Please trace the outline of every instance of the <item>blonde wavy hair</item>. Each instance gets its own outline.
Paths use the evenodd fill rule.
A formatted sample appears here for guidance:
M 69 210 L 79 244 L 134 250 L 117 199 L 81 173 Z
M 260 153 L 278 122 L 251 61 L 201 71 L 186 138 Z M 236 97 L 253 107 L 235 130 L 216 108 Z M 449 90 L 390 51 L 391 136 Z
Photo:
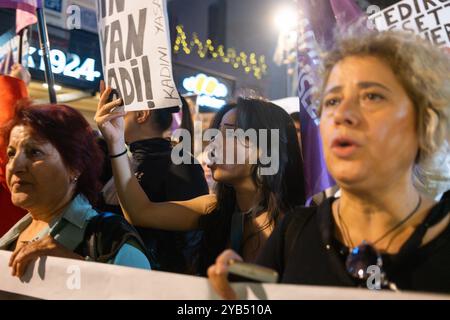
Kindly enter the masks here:
M 417 132 L 419 141 L 419 148 L 414 171 L 414 178 L 417 188 L 434 197 L 450 188 L 450 54 L 443 49 L 434 46 L 414 35 L 396 31 L 363 31 L 359 28 L 351 29 L 337 36 L 334 48 L 323 56 L 318 89 L 315 96 L 320 107 L 322 103 L 322 95 L 333 67 L 340 61 L 349 56 L 374 56 L 385 62 L 392 70 L 406 91 L 414 106 L 416 113 Z

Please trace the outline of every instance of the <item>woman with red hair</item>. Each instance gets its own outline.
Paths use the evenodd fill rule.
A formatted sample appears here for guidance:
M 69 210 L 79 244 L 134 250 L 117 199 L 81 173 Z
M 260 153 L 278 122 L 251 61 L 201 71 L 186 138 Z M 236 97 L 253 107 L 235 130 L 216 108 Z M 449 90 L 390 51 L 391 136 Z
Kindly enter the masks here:
M 26 210 L 28 214 L 24 217 L 0 239 L 0 250 L 13 251 L 10 261 L 13 276 L 21 277 L 25 272 L 29 263 L 42 256 L 53 256 L 71 259 L 87 260 L 146 269 L 152 268 L 145 247 L 136 230 L 121 217 L 110 214 L 101 214 L 92 208 L 100 191 L 99 179 L 103 157 L 92 129 L 84 118 L 76 109 L 63 105 L 37 105 L 19 104 L 13 118 L 2 130 L 3 141 L 7 147 L 6 181 L 11 194 L 13 204 Z
M 26 99 L 28 96 L 26 84 L 22 79 L 26 80 L 30 77 L 24 77 L 25 69 L 20 65 L 14 65 L 10 76 L 0 75 L 0 127 L 7 123 L 13 117 L 16 103 L 22 99 Z M 0 237 L 4 234 L 18 221 L 25 215 L 25 211 L 13 205 L 11 201 L 11 195 L 6 185 L 5 173 L 6 157 L 6 151 L 3 147 L 0 151 L 0 233 Z M 3 143 L 0 136 L 0 145 L 4 145 Z

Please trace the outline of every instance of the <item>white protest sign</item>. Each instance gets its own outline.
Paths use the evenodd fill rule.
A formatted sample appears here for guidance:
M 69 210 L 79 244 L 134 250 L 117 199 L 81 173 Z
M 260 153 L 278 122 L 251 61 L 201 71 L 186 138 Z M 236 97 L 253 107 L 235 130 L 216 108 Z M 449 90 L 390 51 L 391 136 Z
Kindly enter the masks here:
M 130 300 L 214 300 L 219 298 L 212 289 L 207 279 L 200 277 L 189 276 L 178 274 L 136 269 L 112 265 L 50 257 L 40 258 L 34 265 L 30 265 L 22 279 L 12 277 L 8 263 L 12 252 L 0 251 L 0 298 L 10 299 L 14 298 L 29 297 L 40 299 L 77 300 L 109 299 Z M 433 294 L 347 288 L 269 284 L 245 283 L 237 283 L 232 285 L 240 299 L 259 300 L 299 300 L 303 299 L 358 300 L 390 300 L 443 299 L 450 300 L 450 296 Z M 15 297 L 10 295 L 20 295 Z
M 450 0 L 403 0 L 389 7 L 370 16 L 369 19 L 378 30 L 401 30 L 414 33 L 429 41 L 433 44 L 440 47 L 450 47 Z
M 124 102 L 126 112 L 130 111 L 181 106 L 180 98 L 173 79 L 171 56 L 171 48 L 169 36 L 166 0 L 97 0 L 97 10 L 99 34 L 105 80 L 107 85 L 118 90 Z

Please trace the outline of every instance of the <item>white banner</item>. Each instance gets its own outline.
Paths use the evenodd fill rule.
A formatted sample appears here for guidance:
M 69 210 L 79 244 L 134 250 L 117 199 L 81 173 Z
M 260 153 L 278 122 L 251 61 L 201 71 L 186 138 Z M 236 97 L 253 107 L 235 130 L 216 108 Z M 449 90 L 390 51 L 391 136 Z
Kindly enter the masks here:
M 103 1 L 105 0 L 97 0 L 97 9 L 99 34 L 105 80 L 108 85 L 118 90 L 124 101 L 126 111 L 140 110 L 181 106 L 181 102 L 173 79 L 171 55 L 171 46 L 169 36 L 166 0 L 135 0 L 131 1 L 119 0 Z
M 426 39 L 435 45 L 441 47 L 450 47 L 450 0 L 403 0 L 385 9 L 370 16 L 369 18 L 378 30 L 402 30 L 415 33 Z
M 8 263 L 11 252 L 0 251 L 0 299 L 16 298 L 22 296 L 40 299 L 77 300 L 113 299 L 124 300 L 209 300 L 218 298 L 212 290 L 206 278 L 121 267 L 111 265 L 49 257 L 40 259 L 28 269 L 24 277 L 20 280 L 11 276 Z M 380 291 L 372 291 L 365 289 L 350 289 L 338 288 L 288 285 L 239 283 L 232 285 L 241 299 L 279 300 L 334 299 L 366 300 L 395 299 L 405 300 L 426 299 L 445 299 L 450 300 L 450 296 L 410 293 L 399 293 Z

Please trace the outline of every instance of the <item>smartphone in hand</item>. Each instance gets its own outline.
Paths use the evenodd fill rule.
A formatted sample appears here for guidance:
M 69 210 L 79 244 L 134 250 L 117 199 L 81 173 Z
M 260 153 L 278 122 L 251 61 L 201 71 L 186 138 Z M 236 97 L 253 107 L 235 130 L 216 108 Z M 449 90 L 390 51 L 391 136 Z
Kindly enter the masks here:
M 230 260 L 229 263 L 229 270 L 228 268 L 229 273 L 236 275 L 253 280 L 265 283 L 277 283 L 279 277 L 278 273 L 274 270 L 256 265 L 242 262 L 234 260 Z
M 108 100 L 107 102 L 109 103 L 120 98 L 121 98 L 120 93 L 118 90 L 114 89 L 112 89 L 110 95 L 108 96 Z M 123 111 L 124 104 L 122 98 L 122 104 L 117 107 L 111 110 L 111 112 L 119 112 Z

